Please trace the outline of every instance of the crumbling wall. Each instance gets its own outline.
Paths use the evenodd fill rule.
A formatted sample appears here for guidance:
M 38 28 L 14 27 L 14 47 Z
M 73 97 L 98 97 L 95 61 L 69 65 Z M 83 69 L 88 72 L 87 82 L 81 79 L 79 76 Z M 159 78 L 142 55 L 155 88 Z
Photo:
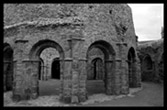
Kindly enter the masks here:
M 104 67 L 106 75 L 105 82 L 106 94 L 113 94 L 117 95 L 122 94 L 128 94 L 129 91 L 128 74 L 129 76 L 127 60 L 128 51 L 132 46 L 134 49 L 134 54 L 136 54 L 136 50 L 137 42 L 133 22 L 131 10 L 129 6 L 125 4 L 4 4 L 4 42 L 10 42 L 14 48 L 14 61 L 15 59 L 14 67 L 15 81 L 14 79 L 13 99 L 18 100 L 28 99 L 33 98 L 37 98 L 39 94 L 38 91 L 38 84 L 37 79 L 39 68 L 39 60 L 40 52 L 47 48 L 52 47 L 58 50 L 60 55 L 60 71 L 61 75 L 60 78 L 61 82 L 60 91 L 60 99 L 65 102 L 70 103 L 76 103 L 84 101 L 87 99 L 86 83 L 87 77 L 87 68 L 89 60 L 87 56 L 90 48 L 94 48 L 96 47 L 102 51 L 105 57 L 105 67 Z M 134 87 L 140 87 L 140 79 L 139 68 L 137 68 L 138 61 L 136 56 L 135 59 L 135 65 L 137 69 L 134 69 L 135 76 Z M 96 54 L 91 56 L 97 57 L 102 55 L 95 52 Z
M 163 51 L 163 39 L 159 39 L 161 40 L 149 41 L 147 41 L 139 42 L 138 51 L 139 56 L 141 63 L 142 77 L 143 75 L 142 79 L 146 81 L 160 82 L 163 81 L 163 61 L 162 61 L 164 49 Z M 146 61 L 145 63 L 145 57 L 148 56 L 151 58 L 152 62 L 152 64 L 147 64 L 145 65 Z M 152 69 L 147 71 L 145 71 L 146 69 L 144 68 L 147 68 L 146 65 L 152 65 Z

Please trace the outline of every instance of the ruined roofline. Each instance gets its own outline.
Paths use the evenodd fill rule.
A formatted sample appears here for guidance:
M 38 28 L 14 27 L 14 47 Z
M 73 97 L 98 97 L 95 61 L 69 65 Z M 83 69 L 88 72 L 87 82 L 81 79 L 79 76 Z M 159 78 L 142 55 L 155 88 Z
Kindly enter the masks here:
M 20 26 L 29 25 L 27 26 L 32 25 L 38 27 L 42 26 L 53 25 L 63 25 L 67 24 L 72 25 L 83 25 L 83 19 L 80 17 L 69 17 L 64 19 L 56 18 L 58 19 L 48 18 L 40 18 L 36 20 L 32 21 L 26 21 L 22 22 L 7 26 L 4 26 L 4 30 L 5 30 L 18 27 Z
M 146 41 L 138 41 L 138 44 L 143 44 L 153 42 L 156 40 L 148 40 Z
M 158 40 L 154 40 L 142 41 L 138 41 L 139 46 L 140 45 L 144 45 L 150 43 L 155 43 L 163 41 L 163 39 L 156 39 Z
M 141 48 L 150 47 L 148 46 L 154 47 L 161 46 L 159 45 L 163 44 L 163 39 L 157 39 L 159 40 L 154 40 L 146 42 L 145 42 L 141 44 L 138 43 L 138 47 Z

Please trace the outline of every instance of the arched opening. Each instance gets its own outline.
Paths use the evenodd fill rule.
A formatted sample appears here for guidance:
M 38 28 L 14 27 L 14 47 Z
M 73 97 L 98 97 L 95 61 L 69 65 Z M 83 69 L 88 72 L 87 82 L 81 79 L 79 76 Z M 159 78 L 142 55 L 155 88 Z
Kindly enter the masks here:
M 147 55 L 143 58 L 142 65 L 142 81 L 152 81 L 153 79 L 153 63 L 151 57 L 148 55 Z
M 12 90 L 13 82 L 13 50 L 9 44 L 5 43 L 4 46 L 3 52 L 4 56 L 3 55 L 4 69 L 4 75 L 3 73 L 4 77 L 4 91 L 7 91 Z
M 63 50 L 59 44 L 53 41 L 49 40 L 43 40 L 38 42 L 33 46 L 33 47 L 30 52 L 30 59 L 34 60 L 34 59 L 39 60 L 39 61 L 38 65 L 40 66 L 40 62 L 41 62 L 39 59 L 41 58 L 43 61 L 43 74 L 40 74 L 40 78 L 41 76 L 43 80 L 38 80 L 39 83 L 36 83 L 39 85 L 37 85 L 39 89 L 39 93 L 37 93 L 41 96 L 48 95 L 59 95 L 60 91 L 61 91 L 60 86 L 61 86 L 62 74 L 62 67 L 61 69 L 63 63 L 62 62 L 64 58 L 64 55 Z M 59 59 L 59 81 L 57 80 L 51 80 L 52 78 L 52 62 L 55 57 L 58 57 Z M 38 73 L 42 73 L 40 72 L 41 70 L 41 68 L 38 69 L 38 72 Z M 39 77 L 39 74 L 37 76 Z
M 135 75 L 136 77 L 136 65 L 135 58 L 136 60 L 135 56 L 136 58 L 135 53 L 135 51 L 133 47 L 132 46 L 129 50 L 128 55 L 128 71 L 129 75 L 128 73 L 129 77 L 129 85 L 130 89 L 132 87 L 134 87 L 134 83 L 136 79 Z
M 40 58 L 39 67 L 39 75 L 38 79 L 41 80 L 45 79 L 43 78 L 44 70 L 44 62 L 42 58 Z
M 101 58 L 94 58 L 96 59 L 92 60 L 93 70 L 93 80 L 103 80 L 104 79 L 103 66 L 103 62 Z
M 52 73 L 51 77 L 54 79 L 60 79 L 60 63 L 59 58 L 55 58 L 52 63 L 52 70 L 51 75 Z
M 144 66 L 145 68 L 143 69 L 148 70 L 152 70 L 153 69 L 153 65 L 152 62 L 151 57 L 147 55 L 144 59 Z
M 88 61 L 87 64 L 87 77 L 86 88 L 88 95 L 96 94 L 99 93 L 103 93 L 110 94 L 109 89 L 111 89 L 111 85 L 112 81 L 109 81 L 110 77 L 112 77 L 114 68 L 113 66 L 114 66 L 115 51 L 114 50 L 110 44 L 108 42 L 100 40 L 101 41 L 97 41 L 91 44 L 89 48 L 88 47 L 87 56 Z

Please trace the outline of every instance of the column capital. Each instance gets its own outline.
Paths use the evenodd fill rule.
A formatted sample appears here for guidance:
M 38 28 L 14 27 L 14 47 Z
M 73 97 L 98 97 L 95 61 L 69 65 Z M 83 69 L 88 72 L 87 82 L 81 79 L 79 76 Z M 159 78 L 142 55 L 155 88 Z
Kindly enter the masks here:
M 23 62 L 40 62 L 40 60 L 36 59 L 24 59 Z
M 89 61 L 85 58 L 79 58 L 79 61 Z
M 105 60 L 105 62 L 114 62 L 114 60 Z
M 67 41 L 75 41 L 73 40 L 78 41 L 85 41 L 85 38 L 75 37 L 70 37 L 72 38 L 68 38 Z
M 116 58 L 115 61 L 120 62 L 123 60 L 120 58 Z
M 125 42 L 116 42 L 116 45 L 123 45 L 127 46 L 127 43 Z
M 64 61 L 73 61 L 73 58 L 65 58 Z
M 29 40 L 25 40 L 19 39 L 14 42 L 16 43 L 27 43 L 28 41 Z

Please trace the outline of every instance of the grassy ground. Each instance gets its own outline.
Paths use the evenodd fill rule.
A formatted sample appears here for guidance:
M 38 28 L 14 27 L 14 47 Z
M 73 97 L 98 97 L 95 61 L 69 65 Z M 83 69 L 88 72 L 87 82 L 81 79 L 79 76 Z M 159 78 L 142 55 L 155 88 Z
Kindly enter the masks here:
M 128 95 L 113 96 L 109 96 L 105 95 L 105 92 L 104 85 L 103 81 L 88 81 L 87 84 L 88 96 L 88 100 L 78 105 L 75 105 L 65 104 L 59 101 L 59 97 L 58 95 L 60 91 L 59 90 L 60 85 L 60 81 L 56 80 L 48 80 L 50 81 L 41 82 L 41 80 L 39 84 L 40 88 L 40 95 L 37 99 L 33 100 L 25 101 L 21 101 L 17 103 L 13 102 L 11 99 L 12 93 L 11 91 L 4 93 L 4 106 L 163 106 L 163 86 L 159 84 L 151 83 L 146 82 L 142 83 L 142 89 L 140 88 L 130 89 L 130 94 Z

